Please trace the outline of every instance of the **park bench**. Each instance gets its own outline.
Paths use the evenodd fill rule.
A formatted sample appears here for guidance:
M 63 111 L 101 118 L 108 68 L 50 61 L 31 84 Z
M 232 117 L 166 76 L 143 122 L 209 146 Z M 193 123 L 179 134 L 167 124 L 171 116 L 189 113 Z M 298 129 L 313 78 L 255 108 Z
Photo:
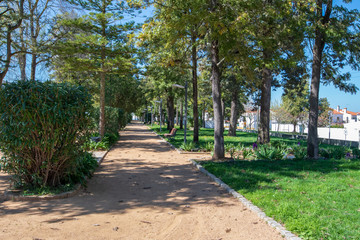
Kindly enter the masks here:
M 177 130 L 176 128 L 173 128 L 169 134 L 164 134 L 164 137 L 168 138 L 172 138 L 175 137 Z

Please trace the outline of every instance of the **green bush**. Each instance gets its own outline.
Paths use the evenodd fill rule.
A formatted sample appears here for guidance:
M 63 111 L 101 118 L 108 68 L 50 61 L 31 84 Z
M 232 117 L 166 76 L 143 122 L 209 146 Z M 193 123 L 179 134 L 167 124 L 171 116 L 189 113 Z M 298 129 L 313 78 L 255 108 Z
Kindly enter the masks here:
M 292 151 L 294 155 L 294 159 L 297 160 L 302 160 L 307 158 L 307 148 L 305 147 L 300 146 L 296 146 L 292 148 Z
M 114 133 L 118 133 L 118 131 L 124 128 L 131 120 L 131 115 L 125 112 L 121 109 L 108 106 L 106 106 L 105 109 L 105 132 L 113 134 Z M 94 132 L 99 130 L 99 124 L 100 108 L 98 107 L 96 108 L 95 108 L 92 114 Z
M 109 150 L 114 143 L 119 139 L 119 134 L 117 133 L 106 133 L 103 139 L 100 140 L 102 141 L 97 142 L 90 139 L 84 143 L 83 148 L 83 149 L 87 151 L 102 150 Z
M 334 159 L 341 159 L 345 157 L 348 152 L 350 152 L 350 150 L 346 147 L 332 147 L 334 148 L 326 149 L 320 149 L 319 153 L 320 155 L 321 156 L 327 159 L 333 158 Z
M 184 143 L 179 147 L 185 151 L 193 151 L 191 150 L 195 149 L 196 146 L 194 142 L 190 141 L 186 142 L 186 144 Z
M 287 154 L 285 153 L 283 149 L 270 146 L 266 145 L 262 145 L 256 149 L 255 152 L 256 158 L 259 160 L 279 160 L 284 159 Z
M 360 150 L 358 149 L 354 149 L 356 148 L 352 149 L 352 153 L 354 158 L 356 158 L 360 159 Z
M 76 163 L 74 168 L 68 169 L 68 171 L 66 174 L 66 178 L 67 182 L 72 183 L 80 183 L 84 186 L 87 177 L 91 177 L 92 174 L 98 166 L 98 164 L 96 160 L 92 155 L 91 153 L 85 152 L 83 152 L 85 153 L 80 155 L 75 159 L 75 163 Z
M 91 97 L 85 88 L 64 83 L 29 81 L 21 81 L 17 82 L 4 84 L 0 92 L 0 148 L 4 155 L 0 162 L 0 169 L 14 175 L 14 180 L 17 186 L 25 185 L 38 187 L 55 186 L 66 184 L 67 173 L 71 169 L 76 169 L 79 163 L 76 159 L 83 155 L 81 147 L 87 138 L 87 130 L 91 121 L 89 116 L 92 108 Z

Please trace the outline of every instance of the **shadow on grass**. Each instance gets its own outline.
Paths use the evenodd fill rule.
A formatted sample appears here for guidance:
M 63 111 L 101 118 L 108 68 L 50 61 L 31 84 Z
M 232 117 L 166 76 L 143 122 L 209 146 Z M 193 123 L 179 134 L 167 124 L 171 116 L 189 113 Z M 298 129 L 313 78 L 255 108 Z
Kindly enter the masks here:
M 350 160 L 336 160 L 332 159 L 330 160 L 283 160 L 269 161 L 265 160 L 251 161 L 223 162 L 201 162 L 202 165 L 210 172 L 219 177 L 237 191 L 246 192 L 251 192 L 256 191 L 264 185 L 263 183 L 273 183 L 277 181 L 276 179 L 282 178 L 297 179 L 304 179 L 311 175 L 314 179 L 321 178 L 328 174 L 336 172 L 359 171 L 360 169 L 360 160 L 356 159 Z M 276 187 L 267 186 L 275 189 Z

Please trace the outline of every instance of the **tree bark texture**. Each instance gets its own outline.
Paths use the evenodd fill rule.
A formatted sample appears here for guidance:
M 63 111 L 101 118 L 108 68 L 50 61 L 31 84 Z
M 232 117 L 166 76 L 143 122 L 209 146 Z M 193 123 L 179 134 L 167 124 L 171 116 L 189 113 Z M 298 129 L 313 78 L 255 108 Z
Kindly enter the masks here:
M 318 110 L 319 98 L 319 89 L 320 85 L 321 73 L 322 55 L 325 44 L 325 35 L 324 30 L 321 30 L 321 27 L 317 26 L 315 30 L 315 42 L 313 48 L 312 74 L 310 90 L 309 105 L 310 103 L 309 112 L 308 140 L 307 143 L 307 154 L 309 158 L 313 158 L 317 159 L 319 155 L 318 137 L 317 132 L 319 108 Z M 328 1 L 324 17 L 323 14 L 323 0 L 317 0 L 317 16 L 321 16 L 321 24 L 325 25 L 329 22 L 332 9 L 332 0 Z M 318 22 L 314 24 L 320 24 L 320 20 Z
M 205 111 L 205 107 L 202 111 L 202 127 L 205 128 L 205 125 L 206 123 L 205 120 L 206 122 L 205 117 L 206 112 Z
M 224 158 L 225 153 L 224 146 L 224 138 L 223 134 L 224 130 L 224 125 L 222 107 L 221 94 L 220 77 L 220 70 L 218 65 L 219 61 L 219 44 L 218 40 L 213 40 L 211 43 L 211 68 L 212 90 L 213 99 L 214 121 L 214 152 L 213 159 L 219 159 Z
M 183 107 L 183 103 L 181 100 L 180 105 L 180 129 L 183 129 L 183 109 L 184 111 Z
M 258 142 L 261 144 L 269 143 L 270 141 L 270 117 L 271 95 L 271 90 L 272 74 L 271 70 L 267 68 L 264 66 L 262 73 L 261 97 L 260 121 L 260 125 L 258 127 Z M 264 53 L 264 57 L 266 58 L 267 57 L 266 53 Z
M 21 40 L 20 46 L 20 50 L 23 52 L 18 54 L 18 59 L 20 71 L 21 76 L 21 80 L 24 81 L 26 80 L 26 62 L 27 60 L 25 50 L 26 52 L 26 46 L 24 40 L 24 34 L 25 29 L 24 27 L 20 27 L 20 42 Z
M 193 142 L 197 143 L 199 140 L 199 123 L 198 104 L 198 94 L 197 67 L 197 48 L 195 44 L 196 42 L 196 34 L 194 30 L 192 33 L 191 39 L 192 47 L 192 70 L 193 90 L 193 117 L 194 123 L 193 138 Z
M 237 88 L 234 88 L 234 91 L 232 92 L 231 105 L 231 111 L 230 124 L 229 129 L 228 136 L 236 136 L 237 124 L 238 117 L 239 113 L 238 100 L 238 92 Z
M 176 121 L 176 125 L 179 126 L 179 106 L 177 102 L 176 107 L 176 116 L 175 117 Z
M 174 96 L 170 95 L 169 95 L 167 99 L 167 108 L 168 120 L 168 124 L 167 128 L 170 132 L 174 127 L 174 118 L 175 120 L 174 111 Z
M 100 111 L 99 128 L 101 139 L 104 137 L 105 133 L 105 129 L 106 125 L 105 121 L 105 99 L 106 79 L 106 69 L 105 65 L 106 55 L 106 48 L 105 43 L 101 48 L 101 62 L 100 83 Z M 102 37 L 106 39 L 106 24 L 104 21 L 101 23 Z M 106 12 L 104 6 L 103 9 L 103 14 L 107 13 Z

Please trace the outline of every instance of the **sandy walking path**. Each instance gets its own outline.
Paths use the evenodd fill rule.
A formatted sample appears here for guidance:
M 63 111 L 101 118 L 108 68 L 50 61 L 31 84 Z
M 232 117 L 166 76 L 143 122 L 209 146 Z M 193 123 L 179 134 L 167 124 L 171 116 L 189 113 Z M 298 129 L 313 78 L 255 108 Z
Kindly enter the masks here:
M 43 202 L 14 202 L 10 201 L 0 202 L 0 239 L 106 239 L 157 240 L 202 239 L 206 240 L 247 239 L 283 239 L 278 233 L 245 207 L 238 201 L 210 182 L 209 178 L 200 173 L 190 165 L 188 158 L 197 156 L 177 153 L 144 126 L 139 124 L 130 124 L 121 134 L 120 140 L 108 154 L 93 178 L 89 181 L 87 189 L 75 197 L 61 200 L 54 200 Z

